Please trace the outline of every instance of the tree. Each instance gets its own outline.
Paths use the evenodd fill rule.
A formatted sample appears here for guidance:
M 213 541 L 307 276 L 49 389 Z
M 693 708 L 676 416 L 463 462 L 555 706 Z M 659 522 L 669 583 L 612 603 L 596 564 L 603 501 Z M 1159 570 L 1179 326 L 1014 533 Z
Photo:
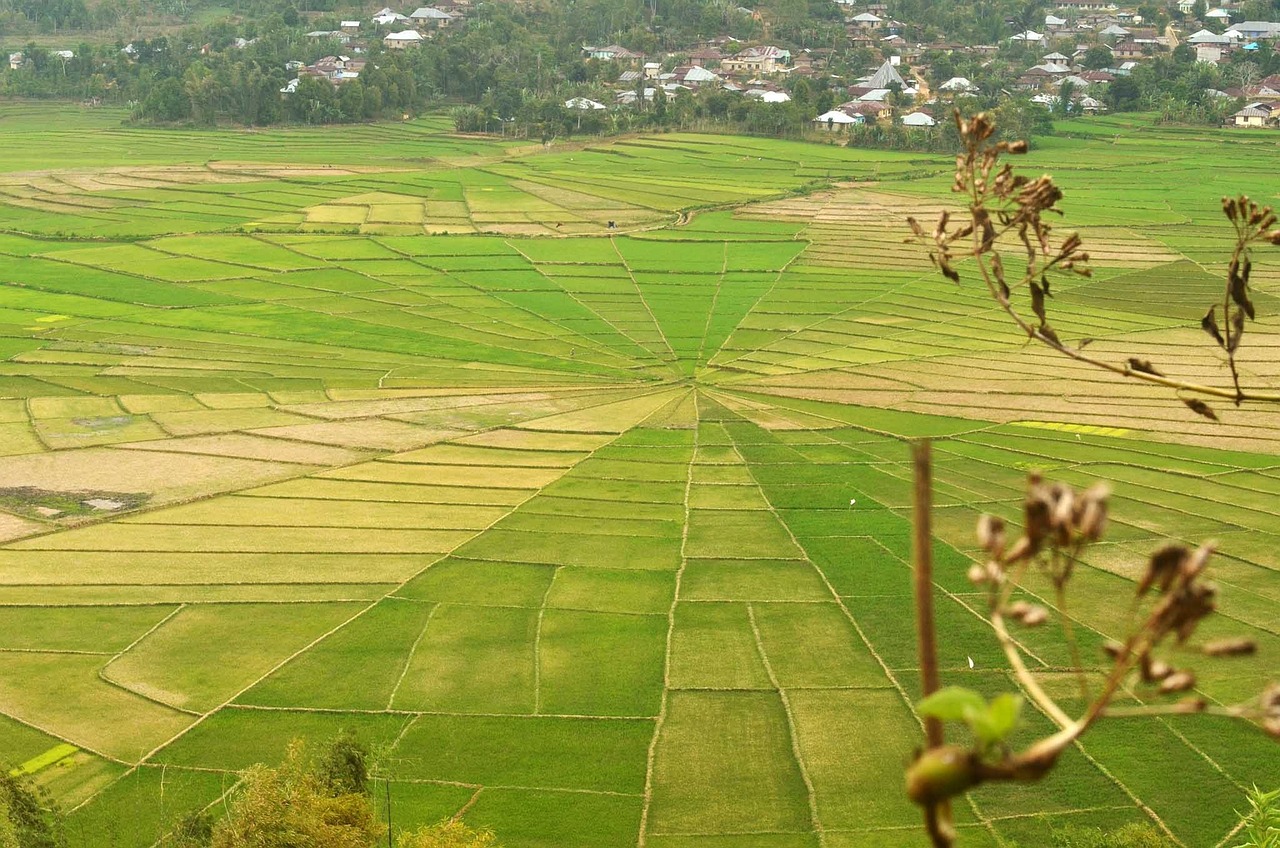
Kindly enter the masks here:
M 1141 100 L 1142 92 L 1136 81 L 1131 76 L 1120 76 L 1109 84 L 1105 97 L 1111 110 L 1117 112 L 1132 111 L 1138 108 Z
M 15 774 L 7 765 L 0 765 L 0 848 L 58 848 L 63 844 L 61 813 L 48 796 L 22 773 Z
M 446 820 L 433 825 L 424 827 L 412 833 L 401 835 L 397 842 L 402 848 L 501 848 L 492 830 L 475 830 L 457 820 Z
M 191 112 L 191 103 L 183 84 L 176 78 L 170 77 L 160 81 L 145 98 L 142 104 L 142 114 L 148 119 L 161 122 L 174 122 L 189 119 Z
M 213 830 L 212 848 L 371 848 L 386 830 L 377 820 L 373 804 L 368 795 L 360 792 L 344 792 L 342 783 L 354 777 L 343 764 L 333 772 L 310 766 L 303 742 L 296 741 L 290 744 L 284 761 L 277 769 L 258 764 L 243 773 L 240 791 L 223 818 Z
M 1095 45 L 1087 50 L 1082 59 L 1082 63 L 1086 69 L 1093 70 L 1099 70 L 1111 67 L 1113 63 L 1114 59 L 1112 51 L 1106 45 Z

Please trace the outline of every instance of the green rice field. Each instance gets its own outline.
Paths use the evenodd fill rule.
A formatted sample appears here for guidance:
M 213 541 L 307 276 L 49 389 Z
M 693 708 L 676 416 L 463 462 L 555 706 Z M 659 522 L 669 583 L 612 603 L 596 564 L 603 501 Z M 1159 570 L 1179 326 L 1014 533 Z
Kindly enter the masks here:
M 1223 705 L 1246 698 L 1280 667 L 1280 428 L 1271 409 L 1222 409 L 1219 425 L 1189 414 L 1175 398 L 1027 347 L 972 281 L 958 288 L 936 275 L 921 247 L 903 243 L 908 213 L 926 219 L 950 203 L 948 158 L 746 138 L 669 134 L 542 149 L 451 134 L 444 118 L 348 128 L 243 132 L 127 129 L 110 110 L 0 103 L 0 695 L 0 758 L 30 774 L 67 809 L 70 845 L 150 848 L 190 809 L 217 809 L 247 765 L 278 761 L 289 741 L 353 731 L 373 750 L 379 800 L 405 828 L 456 814 L 496 831 L 508 848 L 902 848 L 927 844 L 901 780 L 921 736 L 909 564 L 910 438 L 935 438 L 938 621 L 945 680 L 992 693 L 1014 686 L 965 571 L 977 552 L 972 523 L 982 511 L 1017 519 L 1029 469 L 1078 485 L 1105 479 L 1114 489 L 1112 528 L 1077 577 L 1072 616 L 1089 657 L 1127 626 L 1121 603 L 1146 555 L 1163 541 L 1217 539 L 1221 613 L 1204 629 L 1255 638 L 1259 654 L 1200 670 L 1198 694 Z M 1275 134 L 1155 128 L 1137 117 L 1094 118 L 1040 144 L 1025 165 L 1052 172 L 1066 192 L 1066 226 L 1082 231 L 1097 274 L 1054 286 L 1055 327 L 1064 338 L 1094 337 L 1093 351 L 1149 358 L 1167 374 L 1222 382 L 1226 367 L 1197 326 L 1219 289 L 1232 241 L 1218 199 L 1231 191 L 1280 201 Z M 1209 719 L 1101 723 L 1040 785 L 981 788 L 956 812 L 963 846 L 1043 845 L 1055 827 L 1148 821 L 1188 848 L 1229 845 L 1246 787 L 1277 785 L 1276 748 L 1252 727 Z M 1280 383 L 1280 253 L 1258 253 L 1252 278 L 1260 317 L 1241 348 L 1241 370 L 1255 386 Z M 1068 650 L 1049 628 L 1022 634 L 1028 658 L 1047 688 L 1067 686 Z M 1046 732 L 1049 718 L 1030 713 L 1019 739 Z M 1032 577 L 1027 590 L 1052 607 L 1052 590 Z

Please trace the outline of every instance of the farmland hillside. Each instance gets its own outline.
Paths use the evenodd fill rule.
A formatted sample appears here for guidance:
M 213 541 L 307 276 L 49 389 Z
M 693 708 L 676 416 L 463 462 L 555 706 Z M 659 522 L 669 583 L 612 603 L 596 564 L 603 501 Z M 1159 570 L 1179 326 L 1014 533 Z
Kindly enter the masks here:
M 1136 564 L 1162 541 L 1219 538 L 1220 630 L 1255 638 L 1260 652 L 1200 675 L 1197 691 L 1212 702 L 1238 702 L 1276 671 L 1280 554 L 1280 432 L 1267 409 L 1221 409 L 1221 424 L 1193 416 L 1165 392 L 1083 369 L 1023 344 L 981 290 L 941 280 L 904 224 L 950 204 L 951 158 L 754 138 L 672 133 L 551 147 L 454 134 L 448 120 L 244 132 L 126 128 L 115 110 L 0 104 L 0 755 L 28 771 L 66 807 L 71 846 L 152 846 L 188 811 L 218 803 L 247 765 L 279 761 L 291 737 L 325 740 L 349 729 L 373 749 L 378 794 L 405 828 L 461 812 L 513 848 L 814 848 L 923 845 L 901 773 L 920 737 L 909 575 L 909 437 L 936 437 L 938 611 L 944 679 L 990 693 L 1014 686 L 966 574 L 980 510 L 1018 521 L 1025 472 L 1036 467 L 1068 483 L 1110 482 L 1115 525 L 1079 574 L 1074 616 L 1090 663 L 1123 627 Z M 1054 285 L 1058 334 L 1149 359 L 1168 374 L 1220 380 L 1224 365 L 1202 342 L 1199 318 L 1220 293 L 1232 237 L 1219 212 L 1222 193 L 1280 196 L 1275 141 L 1113 117 L 1068 124 L 1027 158 L 1065 188 L 1066 226 L 1083 232 L 1096 273 Z M 1247 724 L 1169 719 L 1098 727 L 1045 782 L 1013 792 L 980 790 L 957 812 L 964 846 L 1043 845 L 1058 826 L 1151 822 L 1187 847 L 1225 844 L 1247 786 L 1275 784 L 1274 747 Z M 1259 314 L 1239 360 L 1252 383 L 1275 386 L 1280 259 L 1260 251 L 1252 274 Z M 1067 648 L 1046 630 L 1020 635 L 1045 687 L 1070 695 Z M 1050 727 L 1046 717 L 1028 710 L 1025 739 Z M 1032 577 L 1028 590 L 1052 607 L 1052 593 Z

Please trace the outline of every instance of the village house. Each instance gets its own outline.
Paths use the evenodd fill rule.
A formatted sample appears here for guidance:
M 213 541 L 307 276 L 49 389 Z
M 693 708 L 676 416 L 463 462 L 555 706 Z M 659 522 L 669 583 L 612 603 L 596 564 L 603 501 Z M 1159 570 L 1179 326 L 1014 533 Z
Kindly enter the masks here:
M 389 34 L 383 39 L 384 46 L 390 50 L 401 50 L 419 46 L 424 40 L 423 35 L 416 30 L 406 30 Z
M 980 93 L 980 89 L 968 79 L 964 77 L 953 77 L 938 86 L 938 92 L 956 97 L 961 96 L 971 96 Z
M 777 73 L 790 59 L 790 52 L 773 46 L 761 46 L 749 48 L 721 62 L 721 70 L 727 73 L 748 74 L 754 76 L 769 76 Z
M 603 104 L 584 97 L 574 97 L 564 102 L 564 108 L 571 109 L 589 111 L 596 111 L 605 110 L 607 107 Z
M 454 16 L 435 7 L 425 6 L 417 9 L 409 15 L 410 19 L 419 30 L 425 29 L 430 30 L 446 28 L 452 21 Z
M 706 86 L 719 84 L 722 80 L 720 76 L 702 66 L 691 66 L 676 67 L 671 75 L 672 81 L 694 90 Z
M 1226 28 L 1228 32 L 1238 32 L 1245 40 L 1267 40 L 1280 38 L 1280 22 L 1246 21 Z
M 1115 58 L 1124 61 L 1135 61 L 1145 58 L 1149 53 L 1149 49 L 1133 40 L 1127 40 L 1116 43 L 1113 47 L 1113 54 Z
M 865 12 L 854 16 L 851 21 L 854 25 L 861 29 L 868 30 L 877 30 L 881 28 L 883 21 L 880 17 L 870 13 Z
M 638 64 L 643 60 L 643 56 L 615 44 L 601 47 L 597 46 L 585 46 L 581 49 L 586 58 L 602 61 L 609 61 L 632 64 Z
M 1273 110 L 1264 104 L 1255 103 L 1246 106 L 1232 115 L 1229 119 L 1236 128 L 1261 128 L 1274 125 Z
M 387 26 L 406 23 L 409 21 L 408 17 L 392 10 L 388 7 L 381 10 L 372 16 L 371 21 L 378 26 Z
M 344 20 L 340 22 L 340 29 L 349 34 L 357 34 L 362 22 L 357 20 Z
M 20 70 L 23 66 L 25 62 L 25 55 L 21 52 L 14 52 L 9 54 L 9 66 L 10 70 L 15 71 Z
M 334 40 L 345 45 L 351 41 L 351 36 L 347 33 L 337 30 L 332 31 L 312 31 L 305 34 L 305 37 L 313 41 Z
M 690 64 L 701 67 L 705 67 L 712 68 L 719 67 L 724 55 L 720 49 L 715 47 L 704 47 L 691 52 L 688 57 Z
M 1119 7 L 1111 0 L 1058 0 L 1056 7 L 1059 11 L 1074 12 L 1115 12 Z
M 863 124 L 866 120 L 865 116 L 858 114 L 853 114 L 840 108 L 835 108 L 814 118 L 813 122 L 816 128 L 828 132 L 840 132 L 847 126 Z

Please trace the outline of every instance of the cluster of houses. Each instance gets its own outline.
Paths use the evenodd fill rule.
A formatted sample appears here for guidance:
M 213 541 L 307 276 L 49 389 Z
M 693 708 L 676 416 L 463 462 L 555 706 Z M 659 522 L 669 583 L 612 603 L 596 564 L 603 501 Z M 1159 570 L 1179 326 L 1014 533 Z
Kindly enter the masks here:
M 615 102 L 619 105 L 635 104 L 641 97 L 650 102 L 659 97 L 672 99 L 684 92 L 723 90 L 768 103 L 786 103 L 792 99 L 783 86 L 784 79 L 811 76 L 825 65 L 832 51 L 821 48 L 806 50 L 794 55 L 788 50 L 770 45 L 743 47 L 734 38 L 722 36 L 705 43 L 686 55 L 683 63 L 665 71 L 661 62 L 645 61 L 645 57 L 617 45 L 582 47 L 584 59 L 616 63 L 622 69 L 615 81 Z M 602 104 L 581 98 L 574 98 L 564 104 L 568 108 L 592 109 L 607 108 Z
M 418 7 L 408 14 L 401 13 L 386 7 L 373 14 L 368 22 L 373 37 L 380 37 L 385 48 L 399 50 L 418 46 L 438 31 L 455 25 L 465 19 L 468 0 L 439 0 L 435 5 Z M 318 41 L 332 40 L 361 49 L 361 41 L 365 29 L 361 20 L 342 20 L 338 30 L 319 30 L 306 33 L 306 37 Z
M 1167 53 L 1182 43 L 1194 49 L 1196 61 L 1216 65 L 1232 58 L 1237 51 L 1258 51 L 1261 43 L 1270 41 L 1280 47 L 1280 23 L 1261 21 L 1232 22 L 1231 0 L 1222 8 L 1211 8 L 1195 21 L 1196 0 L 1177 0 L 1177 11 L 1188 19 L 1178 25 L 1185 31 L 1195 30 L 1187 37 L 1171 27 L 1161 31 L 1147 24 L 1134 8 L 1125 9 L 1110 0 L 1057 0 L 1052 12 L 1045 15 L 1043 28 L 1020 30 L 1009 39 L 1010 45 L 1033 48 L 1041 58 L 1021 73 L 1013 87 L 1046 107 L 1057 107 L 1064 90 L 1070 93 L 1069 110 L 1088 114 L 1106 110 L 1097 88 L 1133 71 L 1142 62 Z M 927 50 L 992 56 L 1000 51 L 1000 45 L 909 44 L 903 39 L 904 24 L 888 17 L 884 3 L 872 2 L 863 6 L 859 0 L 834 0 L 846 10 L 845 23 L 851 44 L 876 47 L 902 61 L 915 61 Z M 1248 105 L 1228 121 L 1235 126 L 1280 126 L 1280 100 L 1276 99 L 1275 79 L 1212 94 L 1245 100 Z M 813 120 L 826 129 L 883 118 L 889 110 L 884 106 L 885 93 L 863 85 L 850 88 L 851 100 Z M 970 80 L 955 76 L 928 94 L 920 110 L 901 116 L 904 125 L 931 126 L 930 106 L 979 92 Z M 1085 69 L 1085 55 L 1101 47 L 1111 58 L 1106 69 Z M 908 81 L 896 80 L 899 92 L 920 95 Z M 883 68 L 870 80 L 868 85 L 884 82 Z
M 1229 123 L 1233 126 L 1243 128 L 1280 128 L 1280 73 L 1268 77 L 1257 83 L 1216 93 L 1222 96 L 1244 98 L 1247 105 L 1230 116 Z
M 1178 11 L 1189 18 L 1180 25 L 1185 36 L 1174 28 L 1158 30 L 1133 9 L 1122 8 L 1110 0 L 1057 0 L 1040 28 L 1017 31 L 1008 44 L 1028 48 L 1040 58 L 1020 73 L 1013 87 L 1034 102 L 1057 109 L 1065 92 L 1070 98 L 1065 110 L 1088 114 L 1106 111 L 1101 93 L 1106 85 L 1133 71 L 1140 64 L 1184 44 L 1194 49 L 1197 61 L 1217 65 L 1237 51 L 1258 50 L 1260 42 L 1274 40 L 1280 46 L 1280 23 L 1249 21 L 1232 23 L 1231 0 L 1192 22 L 1196 0 L 1177 0 Z M 851 125 L 896 120 L 909 127 L 935 127 L 938 108 L 981 92 L 971 80 L 955 76 L 930 90 L 924 79 L 904 70 L 927 50 L 971 54 L 990 60 L 1001 51 L 1001 45 L 911 44 L 906 41 L 907 26 L 889 16 L 887 5 L 876 0 L 835 0 L 845 11 L 845 25 L 851 46 L 870 46 L 890 58 L 872 74 L 844 88 L 848 100 L 812 119 L 817 128 L 835 131 Z M 819 48 L 796 53 L 771 45 L 744 47 L 727 36 L 700 45 L 681 59 L 685 64 L 667 68 L 617 44 L 583 47 L 583 58 L 620 65 L 614 93 L 618 105 L 710 89 L 733 91 L 766 102 L 788 102 L 785 80 L 812 74 L 826 65 L 832 51 Z M 1243 99 L 1248 105 L 1229 121 L 1236 126 L 1280 126 L 1280 81 L 1272 77 L 1257 84 L 1214 94 Z M 577 96 L 564 103 L 568 109 L 607 109 L 605 104 Z M 1105 68 L 1098 69 L 1097 48 L 1105 50 L 1110 59 Z
M 407 15 L 386 7 L 373 14 L 367 23 L 359 20 L 342 20 L 338 30 L 316 30 L 305 34 L 308 39 L 319 42 L 335 41 L 357 54 L 365 53 L 369 38 L 380 38 L 386 50 L 402 50 L 418 46 L 440 30 L 464 21 L 469 0 L 439 0 L 435 6 L 419 6 Z M 286 63 L 286 69 L 299 75 L 280 90 L 282 94 L 294 93 L 303 79 L 310 76 L 327 80 L 336 87 L 358 78 L 367 63 L 366 59 L 340 55 L 325 56 L 309 65 L 294 61 Z
M 20 52 L 12 52 L 8 54 L 9 69 L 12 71 L 18 71 L 27 65 L 27 58 L 25 54 Z M 64 49 L 51 51 L 49 55 L 64 62 L 71 60 L 76 56 L 72 50 Z
M 889 59 L 870 76 L 859 80 L 847 89 L 850 100 L 814 118 L 813 123 L 819 129 L 837 131 L 847 126 L 881 122 L 889 118 L 896 107 L 898 97 L 917 98 L 920 94 L 919 87 L 908 82 L 899 71 L 899 66 Z M 937 124 L 932 107 L 936 99 L 906 112 L 899 119 L 904 126 L 927 128 Z M 977 88 L 967 80 L 958 77 L 948 81 L 946 95 L 953 97 L 977 93 Z

